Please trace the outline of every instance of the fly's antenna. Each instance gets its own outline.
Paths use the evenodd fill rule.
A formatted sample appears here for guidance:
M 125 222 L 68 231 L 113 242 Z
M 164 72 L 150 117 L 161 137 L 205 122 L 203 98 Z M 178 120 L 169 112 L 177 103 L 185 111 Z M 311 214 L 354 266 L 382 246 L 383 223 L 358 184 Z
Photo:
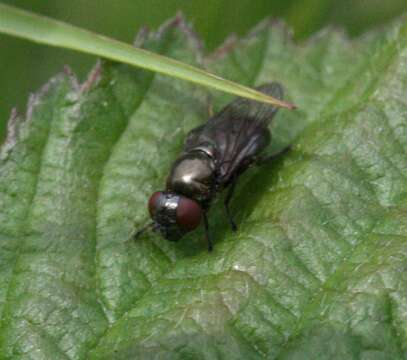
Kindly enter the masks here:
M 154 227 L 154 222 L 149 222 L 151 223 L 148 223 L 142 227 L 133 234 L 131 238 L 134 240 L 136 240 L 143 234 L 148 230 Z

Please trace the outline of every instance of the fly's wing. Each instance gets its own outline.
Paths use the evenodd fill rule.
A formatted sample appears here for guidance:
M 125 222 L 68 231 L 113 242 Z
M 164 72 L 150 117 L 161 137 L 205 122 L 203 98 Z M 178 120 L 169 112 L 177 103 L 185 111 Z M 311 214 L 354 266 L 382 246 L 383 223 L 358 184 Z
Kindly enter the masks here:
M 268 126 L 278 109 L 272 105 L 242 98 L 238 98 L 208 120 L 208 122 L 194 129 L 189 134 L 185 146 L 185 151 L 190 151 L 194 149 L 209 149 L 214 155 L 221 185 L 227 185 L 230 180 L 244 170 L 250 163 L 254 156 L 266 147 L 270 141 L 270 134 Z M 283 91 L 282 87 L 279 83 L 274 82 L 261 85 L 257 90 L 282 100 L 283 95 Z

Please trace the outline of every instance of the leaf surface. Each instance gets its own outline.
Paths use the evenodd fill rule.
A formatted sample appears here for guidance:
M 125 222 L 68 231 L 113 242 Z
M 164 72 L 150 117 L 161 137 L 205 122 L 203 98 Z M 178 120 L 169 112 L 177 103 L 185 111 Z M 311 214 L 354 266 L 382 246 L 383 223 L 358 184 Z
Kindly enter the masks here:
M 273 165 L 250 169 L 240 180 L 232 206 L 240 231 L 232 234 L 222 211 L 221 196 L 211 210 L 210 219 L 215 251 L 208 255 L 200 229 L 174 245 L 151 233 L 136 243 L 126 241 L 134 229 L 147 221 L 146 200 L 153 191 L 162 189 L 171 163 L 181 150 L 187 131 L 206 120 L 210 102 L 217 111 L 232 98 L 175 80 L 107 62 L 98 64 L 83 85 L 68 70 L 53 79 L 29 100 L 27 115 L 12 114 L 8 137 L 3 147 L 0 171 L 0 348 L 4 359 L 138 359 L 143 358 L 218 359 L 402 359 L 406 357 L 407 231 L 407 121 L 407 28 L 405 20 L 351 41 L 336 30 L 326 30 L 300 46 L 292 42 L 284 25 L 265 22 L 243 40 L 231 40 L 210 56 L 204 56 L 201 45 L 185 22 L 179 19 L 163 26 L 158 33 L 142 33 L 136 41 L 147 49 L 205 68 L 251 87 L 273 79 L 283 83 L 287 99 L 300 106 L 296 112 L 280 111 L 272 125 L 273 141 L 270 152 L 293 142 L 293 150 Z

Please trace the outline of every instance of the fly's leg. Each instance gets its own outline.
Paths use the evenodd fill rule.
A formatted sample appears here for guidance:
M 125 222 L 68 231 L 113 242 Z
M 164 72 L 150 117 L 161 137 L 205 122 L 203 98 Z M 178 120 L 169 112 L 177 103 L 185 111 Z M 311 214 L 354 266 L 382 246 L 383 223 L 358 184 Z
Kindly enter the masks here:
M 231 199 L 233 195 L 236 183 L 236 179 L 233 179 L 231 183 L 224 201 L 224 205 L 227 217 L 229 222 L 232 229 L 232 231 L 236 232 L 237 231 L 237 227 L 230 212 L 229 205 Z
M 208 107 L 208 114 L 210 118 L 213 117 L 214 113 L 212 102 L 209 102 Z
M 209 118 L 213 117 L 214 113 L 213 106 L 212 96 L 210 95 L 209 94 L 206 98 L 207 107 L 207 111 Z
M 153 222 L 149 223 L 148 223 L 142 227 L 132 234 L 131 238 L 134 240 L 137 240 L 143 234 L 148 230 L 152 228 L 153 228 L 154 224 Z
M 213 248 L 213 245 L 210 237 L 209 230 L 209 225 L 207 215 L 205 211 L 203 215 L 204 225 L 205 235 L 207 243 L 208 248 L 208 252 L 212 252 Z
M 284 148 L 276 153 L 270 155 L 265 157 L 260 157 L 255 160 L 255 164 L 258 165 L 262 165 L 270 163 L 277 159 L 291 150 L 291 145 L 289 145 Z

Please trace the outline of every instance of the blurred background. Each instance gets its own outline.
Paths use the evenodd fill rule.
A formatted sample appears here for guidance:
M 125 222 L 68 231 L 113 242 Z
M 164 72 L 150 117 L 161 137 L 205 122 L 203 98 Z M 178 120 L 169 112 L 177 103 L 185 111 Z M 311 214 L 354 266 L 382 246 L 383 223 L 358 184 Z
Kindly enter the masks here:
M 356 36 L 371 28 L 385 23 L 407 11 L 407 0 L 228 0 L 72 0 L 68 1 L 8 0 L 2 2 L 42 14 L 128 42 L 132 41 L 139 28 L 144 25 L 154 29 L 168 18 L 174 16 L 178 10 L 182 10 L 204 42 L 208 53 L 218 45 L 231 33 L 243 35 L 266 16 L 283 19 L 292 27 L 296 40 L 301 41 L 327 24 L 331 24 L 343 27 L 350 36 Z M 66 50 L 50 48 L 0 34 L 0 142 L 4 137 L 5 125 L 12 107 L 17 106 L 21 112 L 25 111 L 25 106 L 29 93 L 39 88 L 47 79 L 61 70 L 64 64 L 69 64 L 82 80 L 95 61 L 93 57 Z

